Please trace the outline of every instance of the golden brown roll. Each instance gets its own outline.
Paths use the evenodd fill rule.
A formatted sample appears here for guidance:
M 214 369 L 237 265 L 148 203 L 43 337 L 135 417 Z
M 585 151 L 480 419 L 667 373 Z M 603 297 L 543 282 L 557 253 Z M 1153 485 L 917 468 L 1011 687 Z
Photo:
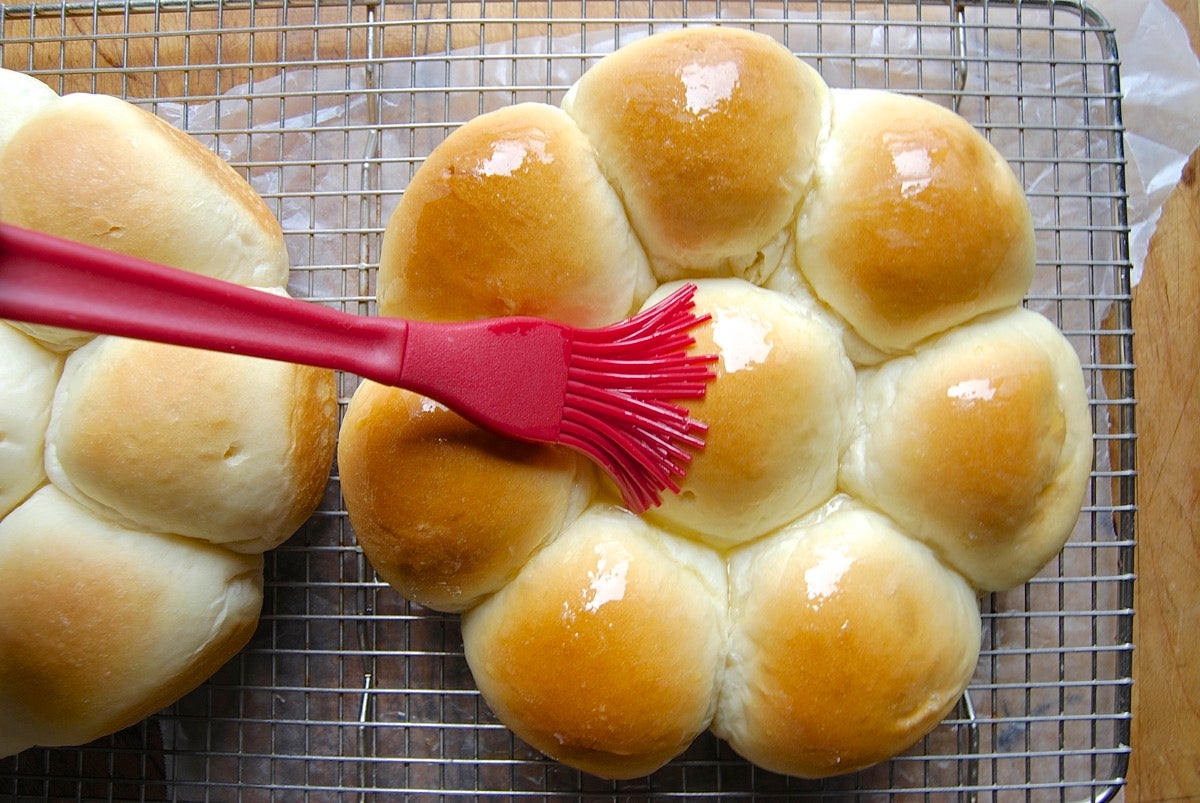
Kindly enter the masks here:
M 4 516 L 46 480 L 43 465 L 44 437 L 49 418 L 50 406 L 60 373 L 62 360 L 10 326 L 0 322 L 0 519 Z
M 887 518 L 841 498 L 816 515 L 733 554 L 730 560 L 730 653 L 713 730 L 745 758 L 768 770 L 807 778 L 852 772 L 900 753 L 935 727 L 953 707 L 970 681 L 980 648 L 980 617 L 977 601 L 964 579 L 943 565 L 929 549 L 897 529 Z
M 979 589 L 1000 590 L 1025 582 L 1062 548 L 1077 521 L 1091 472 L 1092 434 L 1086 391 L 1078 357 L 1063 335 L 1040 314 L 1019 308 L 957 329 L 923 346 L 913 357 L 894 360 L 860 376 L 860 416 L 853 443 L 842 466 L 842 482 L 849 492 L 887 512 L 915 536 L 927 542 Z
M 716 354 L 716 377 L 703 400 L 682 402 L 709 427 L 680 491 L 640 517 L 619 508 L 612 485 L 556 450 L 495 439 L 419 395 L 362 383 L 343 422 L 339 462 L 347 510 L 365 554 L 385 580 L 414 602 L 463 614 L 464 648 L 477 685 L 498 718 L 529 745 L 576 769 L 609 779 L 645 776 L 684 751 L 707 726 L 761 768 L 809 778 L 851 772 L 901 753 L 931 731 L 960 699 L 978 660 L 981 621 L 975 591 L 1020 582 L 1051 558 L 1078 515 L 1091 446 L 1080 365 L 1062 335 L 1019 309 L 1035 265 L 1030 211 L 1013 170 L 967 121 L 930 102 L 869 90 L 830 90 L 814 71 L 769 37 L 724 25 L 690 27 L 642 38 L 601 59 L 565 94 L 562 111 L 532 103 L 482 115 L 450 135 L 417 172 L 388 224 L 379 274 L 379 307 L 382 314 L 449 320 L 520 313 L 596 325 L 649 306 L 687 280 L 697 283 L 696 306 L 712 318 L 694 330 L 697 353 Z
M 713 546 L 724 548 L 758 537 L 824 503 L 835 492 L 839 454 L 848 438 L 854 415 L 854 373 L 837 330 L 820 314 L 783 295 L 734 278 L 697 281 L 696 310 L 712 315 L 712 320 L 695 330 L 697 353 L 718 354 L 717 376 L 701 402 L 684 402 L 709 427 L 705 448 L 694 456 L 679 495 L 667 494 L 651 517 L 696 535 Z M 646 304 L 673 290 L 672 285 L 664 285 Z
M 246 645 L 255 629 L 262 604 L 262 556 L 236 554 L 197 540 L 158 535 L 127 529 L 100 519 L 51 486 L 45 486 L 0 522 L 0 729 L 0 756 L 8 756 L 34 745 L 82 744 L 138 722 L 191 691 Z
M 564 99 L 563 106 L 578 122 L 598 152 L 601 165 L 621 196 L 660 281 L 687 276 L 768 276 L 777 265 L 797 208 L 810 182 L 817 148 L 828 122 L 829 90 L 818 73 L 769 36 L 731 27 L 699 26 L 661 33 L 624 46 L 588 69 Z
M 509 581 L 535 549 L 581 512 L 591 490 L 589 470 L 574 452 L 562 448 L 512 441 L 479 428 L 439 404 L 413 392 L 364 381 L 353 395 L 342 424 L 338 453 L 339 476 L 346 507 L 357 540 L 378 574 L 407 598 L 440 611 L 461 611 Z
M 0 153 L 0 216 L 7 222 L 206 275 L 255 286 L 281 287 L 286 283 L 289 263 L 280 225 L 263 200 L 232 167 L 198 141 L 142 108 L 111 96 L 72 93 L 44 106 L 21 125 Z
M 558 538 L 533 556 L 513 581 L 463 616 L 465 654 L 480 691 L 499 719 L 533 747 L 582 770 L 608 778 L 630 778 L 650 773 L 682 751 L 712 720 L 725 652 L 726 581 L 724 565 L 713 552 L 662 532 L 622 509 L 599 506 L 591 508 Z
M 535 315 L 583 327 L 601 326 L 627 316 L 654 287 L 648 266 L 618 198 L 601 174 L 591 147 L 571 119 L 555 106 L 526 103 L 476 117 L 451 134 L 422 164 L 390 217 L 383 240 L 377 291 L 380 315 L 435 320 L 454 320 L 511 315 Z
M 846 319 L 860 337 L 881 352 L 901 352 L 929 336 L 988 312 L 1019 304 L 1031 281 L 1036 257 L 1031 214 L 1020 185 L 1008 163 L 968 121 L 928 100 L 875 90 L 835 90 L 830 137 L 821 150 L 814 185 L 797 220 L 796 263 L 819 297 Z
M 50 479 L 75 499 L 136 528 L 188 536 L 242 551 L 259 552 L 275 547 L 293 533 L 316 507 L 323 493 L 334 453 L 337 418 L 335 389 L 331 372 L 285 363 L 111 337 L 99 337 L 69 356 L 55 395 L 46 443 L 46 468 Z

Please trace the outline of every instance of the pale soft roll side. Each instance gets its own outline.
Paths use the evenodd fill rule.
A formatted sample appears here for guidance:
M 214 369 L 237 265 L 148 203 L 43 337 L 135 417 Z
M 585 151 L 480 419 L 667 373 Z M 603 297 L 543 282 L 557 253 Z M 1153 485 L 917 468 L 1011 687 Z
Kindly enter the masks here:
M 337 419 L 336 392 L 332 372 L 298 365 L 105 336 L 97 338 L 68 357 L 55 395 L 46 440 L 46 468 L 49 479 L 78 501 L 135 528 L 188 536 L 242 551 L 261 552 L 279 544 L 296 531 L 321 500 L 334 454 Z
M 1083 373 L 1074 349 L 1058 329 L 1036 312 L 1018 309 L 958 328 L 920 348 L 913 357 L 896 359 L 873 371 L 859 374 L 859 421 L 841 469 L 842 485 L 851 493 L 888 513 L 915 536 L 927 542 L 981 590 L 1007 589 L 1027 581 L 1061 550 L 1077 521 L 1088 487 L 1092 457 L 1092 428 Z
M 857 89 L 833 91 L 832 128 L 818 158 L 815 181 L 797 221 L 795 258 L 801 272 L 823 301 L 846 319 L 866 345 L 864 352 L 900 353 L 932 335 L 985 313 L 1019 304 L 1031 282 L 1036 260 L 1032 215 L 1014 171 L 983 135 L 956 113 L 924 99 L 877 90 Z
M 798 206 L 810 183 L 816 154 L 828 123 L 829 90 L 818 73 L 769 36 L 731 27 L 701 26 L 665 32 L 625 45 L 587 70 L 563 100 L 563 108 L 576 119 L 599 154 L 601 165 L 620 194 L 660 281 L 690 276 L 734 275 L 755 278 L 768 276 L 777 266 Z
M 43 462 L 44 438 L 49 419 L 50 404 L 61 372 L 62 359 L 8 325 L 0 321 L 0 519 L 45 481 Z
M 599 170 L 592 148 L 572 120 L 556 107 L 528 102 L 479 116 L 460 127 L 432 152 L 413 177 L 385 229 L 377 282 L 379 314 L 428 320 L 455 320 L 514 315 L 534 315 L 582 327 L 597 327 L 626 317 L 654 287 L 649 267 L 617 197 Z
M 4 110 L 0 117 L 0 152 L 4 149 L 7 142 L 26 120 L 40 109 L 58 99 L 57 93 L 42 81 L 19 72 L 0 68 L 0 109 Z
M 240 555 L 198 541 L 129 530 L 96 517 L 51 486 L 45 486 L 0 522 L 0 727 L 0 756 L 12 755 L 28 747 L 82 744 L 140 721 L 191 691 L 246 645 L 255 629 L 262 604 L 262 556 Z
M 338 411 L 332 372 L 221 354 L 213 354 L 41 326 L 0 324 L 0 638 L 0 757 L 31 747 L 86 743 L 150 716 L 198 686 L 249 641 L 257 623 L 262 601 L 262 553 L 298 529 L 322 497 L 333 455 Z M 265 204 L 236 172 L 198 142 L 137 107 L 111 97 L 77 95 L 57 100 L 24 76 L 0 72 L 0 102 L 7 141 L 0 153 L 0 217 L 9 222 L 190 270 L 286 293 L 288 262 L 282 231 Z
M 338 452 L 339 475 L 345 504 L 358 542 L 377 573 L 406 598 L 441 611 L 463 611 L 511 579 L 533 552 L 581 512 L 591 491 L 590 469 L 575 452 L 558 447 L 512 441 L 477 427 L 436 402 L 409 391 L 364 381 L 353 394 L 342 423 Z
M 725 566 L 713 552 L 655 529 L 622 509 L 599 506 L 589 509 L 558 538 L 534 555 L 512 582 L 463 616 L 465 656 L 484 699 L 504 724 L 533 747 L 572 766 L 605 778 L 631 778 L 649 774 L 683 751 L 711 722 L 724 661 L 726 622 Z
M 734 553 L 729 561 L 731 634 L 729 660 L 713 730 L 745 758 L 770 771 L 811 778 L 852 772 L 894 756 L 918 741 L 948 714 L 969 683 L 980 649 L 980 614 L 976 598 L 963 578 L 940 562 L 932 551 L 899 530 L 890 520 L 841 497 L 819 513 Z
M 267 287 L 283 287 L 287 281 L 289 262 L 280 225 L 260 196 L 229 164 L 194 138 L 147 111 L 115 97 L 73 93 L 48 104 L 24 121 L 0 154 L 0 216 L 7 222 L 194 272 L 244 284 Z
M 836 490 L 839 454 L 847 442 L 854 416 L 854 373 L 837 329 L 821 313 L 788 297 L 735 278 L 697 280 L 696 311 L 711 315 L 711 320 L 692 331 L 696 339 L 695 353 L 717 354 L 716 375 L 703 400 L 682 402 L 708 429 L 705 448 L 694 454 L 679 494 L 665 494 L 661 506 L 647 515 L 722 549 L 754 539 L 824 503 Z M 648 305 L 674 289 L 671 283 L 660 288 L 648 301 Z

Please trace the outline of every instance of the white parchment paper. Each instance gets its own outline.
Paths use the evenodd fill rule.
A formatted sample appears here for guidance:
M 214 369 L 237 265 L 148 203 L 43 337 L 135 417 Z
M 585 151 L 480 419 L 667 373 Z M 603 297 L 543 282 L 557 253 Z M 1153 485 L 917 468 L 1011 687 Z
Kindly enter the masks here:
M 1126 127 L 1127 187 L 1129 192 L 1130 244 L 1134 284 L 1140 280 L 1150 238 L 1166 198 L 1177 183 L 1183 167 L 1191 153 L 1200 145 L 1200 65 L 1177 16 L 1160 0 L 1093 0 L 1093 4 L 1115 28 L 1121 62 L 1121 84 L 1124 122 Z

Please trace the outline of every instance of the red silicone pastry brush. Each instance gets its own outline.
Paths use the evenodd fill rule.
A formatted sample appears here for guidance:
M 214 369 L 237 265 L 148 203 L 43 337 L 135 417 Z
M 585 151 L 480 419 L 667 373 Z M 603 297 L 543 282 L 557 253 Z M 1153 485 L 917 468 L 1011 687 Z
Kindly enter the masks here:
M 0 224 L 0 318 L 57 326 L 342 370 L 385 384 L 403 387 L 433 398 L 480 425 L 519 439 L 567 445 L 590 457 L 610 474 L 630 508 L 638 512 L 658 504 L 663 490 L 677 491 L 693 451 L 703 447 L 705 428 L 677 401 L 702 398 L 713 375 L 712 356 L 688 354 L 694 341 L 688 331 L 704 320 L 692 310 L 693 286 L 688 285 L 639 315 L 605 328 L 584 330 L 537 318 L 513 317 L 454 323 L 432 323 L 355 315 L 163 266 L 10 225 Z

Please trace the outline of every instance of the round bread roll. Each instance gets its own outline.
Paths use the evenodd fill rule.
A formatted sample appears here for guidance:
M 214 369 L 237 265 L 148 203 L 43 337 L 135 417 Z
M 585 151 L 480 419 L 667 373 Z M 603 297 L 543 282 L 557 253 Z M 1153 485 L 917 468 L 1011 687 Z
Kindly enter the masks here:
M 651 528 L 641 519 L 621 509 L 597 506 L 584 513 L 561 536 L 533 556 L 514 580 L 463 617 L 465 654 L 481 693 L 501 721 L 536 749 L 587 772 L 610 778 L 629 778 L 648 774 L 681 752 L 712 720 L 725 650 L 726 608 L 725 568 L 715 553 Z
M 57 93 L 43 82 L 33 77 L 14 71 L 0 68 L 0 109 L 4 110 L 0 118 L 0 152 L 8 141 L 30 116 L 43 107 L 58 99 Z
M 977 601 L 964 579 L 940 563 L 930 550 L 898 530 L 887 518 L 842 499 L 814 516 L 733 554 L 730 560 L 731 637 L 730 654 L 713 729 L 741 755 L 767 770 L 803 777 L 822 777 L 854 771 L 891 757 L 918 741 L 944 718 L 967 687 L 978 658 L 981 622 Z
M 194 272 L 254 286 L 281 287 L 287 283 L 289 262 L 279 222 L 246 181 L 214 152 L 153 114 L 116 97 L 73 93 L 43 107 L 20 126 L 0 153 L 0 216 L 7 222 Z
M 383 315 L 432 320 L 455 320 L 531 314 L 582 327 L 598 327 L 626 317 L 654 287 L 648 265 L 616 195 L 601 173 L 590 145 L 569 117 L 554 106 L 526 103 L 476 117 L 450 135 L 421 165 L 390 218 L 384 236 L 377 282 L 378 311 Z
M 810 183 L 817 148 L 828 123 L 829 90 L 818 73 L 769 36 L 742 29 L 706 26 L 672 30 L 624 46 L 587 70 L 563 100 L 563 108 L 576 119 L 599 154 L 600 163 L 621 196 L 659 279 L 728 275 L 764 278 L 777 266 L 799 204 Z
M 247 643 L 259 619 L 263 581 L 261 552 L 279 543 L 300 526 L 322 498 L 334 452 L 337 410 L 333 372 L 92 335 L 53 327 L 0 324 L 0 757 L 37 745 L 81 744 L 132 724 L 190 692 Z M 0 219 L 117 251 L 285 294 L 288 265 L 282 230 L 250 186 L 213 153 L 158 118 L 113 97 L 78 95 L 57 100 L 34 80 L 0 71 Z
M 278 545 L 297 530 L 322 498 L 335 448 L 337 405 L 332 372 L 285 363 L 112 337 L 99 337 L 69 356 L 54 397 L 46 444 L 46 471 L 51 480 L 76 500 L 136 528 L 182 535 L 228 546 L 237 551 L 260 552 Z
M 696 311 L 711 314 L 711 321 L 694 330 L 696 353 L 717 354 L 716 375 L 703 400 L 683 403 L 709 428 L 704 449 L 694 455 L 679 494 L 665 494 L 661 506 L 649 514 L 656 519 L 694 534 L 716 548 L 726 548 L 757 537 L 819 506 L 835 492 L 839 455 L 848 438 L 854 417 L 854 372 L 837 330 L 819 315 L 790 298 L 735 278 L 697 280 Z M 666 284 L 647 301 L 648 306 L 674 288 Z
M 860 373 L 859 420 L 840 472 L 844 489 L 886 512 L 915 536 L 927 542 L 977 588 L 988 591 L 1006 589 L 1025 582 L 1060 551 L 1076 523 L 1088 484 L 1092 457 L 1092 435 L 1086 391 L 1079 359 L 1066 339 L 1050 322 L 1036 313 L 1018 308 L 954 330 L 922 347 L 913 357 L 895 359 L 876 370 Z
M 46 479 L 43 466 L 44 435 L 48 424 L 51 401 L 60 375 L 62 360 L 10 326 L 0 322 L 0 518 L 6 515 Z
M 501 722 L 531 746 L 582 772 L 610 779 L 647 775 L 681 753 L 706 726 L 763 769 L 811 778 L 851 772 L 901 753 L 930 732 L 962 696 L 979 656 L 981 619 L 975 592 L 1022 581 L 1049 559 L 1078 517 L 1092 446 L 1079 361 L 1049 323 L 1019 309 L 1035 268 L 1032 218 L 1017 177 L 993 147 L 967 121 L 932 103 L 882 92 L 830 89 L 784 46 L 761 34 L 726 25 L 688 27 L 640 39 L 601 59 L 566 93 L 561 112 L 533 103 L 482 115 L 447 137 L 418 171 L 387 226 L 378 290 L 381 314 L 447 320 L 520 313 L 597 325 L 650 306 L 688 279 L 707 322 L 693 330 L 696 352 L 717 355 L 705 398 L 680 402 L 709 428 L 679 491 L 639 517 L 616 505 L 613 486 L 553 450 L 494 439 L 421 396 L 365 383 L 355 393 L 343 424 L 339 464 L 349 518 L 379 576 L 416 603 L 463 614 L 463 645 L 478 688 Z
M 441 405 L 410 391 L 364 381 L 353 395 L 342 424 L 338 453 L 340 485 L 356 538 L 378 575 L 410 600 L 440 611 L 462 611 L 512 578 L 534 550 L 580 513 L 590 494 L 589 470 L 574 452 L 561 448 L 513 441 L 477 427 Z
M 46 485 L 0 522 L 0 728 L 0 756 L 8 756 L 34 745 L 82 744 L 138 722 L 192 690 L 246 645 L 255 629 L 262 604 L 262 556 L 240 555 L 193 540 L 125 529 L 96 517 L 53 487 Z
M 847 320 L 857 334 L 876 349 L 892 353 L 908 349 L 921 340 L 987 312 L 1019 304 L 1031 282 L 1036 258 L 1031 212 L 1012 169 L 986 139 L 963 118 L 927 100 L 877 90 L 834 90 L 832 128 L 818 160 L 816 180 L 797 221 L 796 262 L 818 296 Z

